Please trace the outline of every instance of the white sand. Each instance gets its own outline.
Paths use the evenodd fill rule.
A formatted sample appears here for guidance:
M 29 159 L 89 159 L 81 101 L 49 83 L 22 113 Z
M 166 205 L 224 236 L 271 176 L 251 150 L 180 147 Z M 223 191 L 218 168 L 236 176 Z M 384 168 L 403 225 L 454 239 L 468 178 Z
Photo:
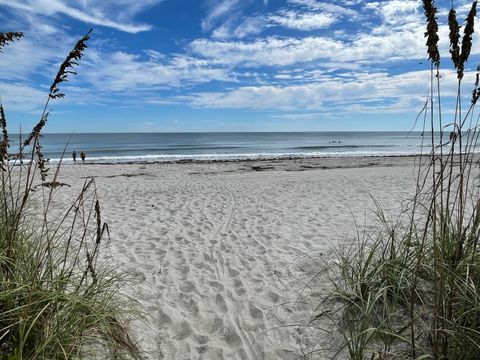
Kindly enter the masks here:
M 363 226 L 365 214 L 370 215 L 374 205 L 371 197 L 377 199 L 386 211 L 397 215 L 402 201 L 411 197 L 414 189 L 413 158 L 350 158 L 224 163 L 180 164 L 95 165 L 81 164 L 63 167 L 61 180 L 71 184 L 72 188 L 60 190 L 59 196 L 66 198 L 78 191 L 85 176 L 95 176 L 103 211 L 103 219 L 109 223 L 112 238 L 105 257 L 132 271 L 136 289 L 132 295 L 142 303 L 150 317 L 149 325 L 138 326 L 135 330 L 150 359 L 296 359 L 314 346 L 321 347 L 324 341 L 306 336 L 299 327 L 294 325 L 302 305 L 293 303 L 307 280 L 300 264 L 352 234 L 354 218 Z

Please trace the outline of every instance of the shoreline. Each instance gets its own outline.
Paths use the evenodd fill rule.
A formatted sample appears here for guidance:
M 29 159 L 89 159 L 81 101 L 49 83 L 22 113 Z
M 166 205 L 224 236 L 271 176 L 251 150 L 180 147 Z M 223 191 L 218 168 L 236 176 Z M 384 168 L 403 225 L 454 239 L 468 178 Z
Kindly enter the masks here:
M 88 159 L 84 162 L 78 161 L 75 163 L 70 160 L 68 162 L 62 161 L 62 165 L 70 166 L 75 165 L 129 165 L 168 164 L 201 164 L 224 163 L 235 163 L 268 162 L 291 161 L 303 161 L 328 159 L 333 161 L 336 160 L 366 159 L 378 159 L 387 158 L 385 159 L 395 158 L 406 159 L 426 157 L 427 155 L 416 154 L 402 155 L 393 155 L 356 155 L 334 156 L 297 156 L 245 158 L 208 159 L 183 158 L 176 160 L 130 161 L 119 161 L 115 162 L 99 161 L 89 161 Z M 49 162 L 50 165 L 54 165 L 59 164 L 56 162 Z

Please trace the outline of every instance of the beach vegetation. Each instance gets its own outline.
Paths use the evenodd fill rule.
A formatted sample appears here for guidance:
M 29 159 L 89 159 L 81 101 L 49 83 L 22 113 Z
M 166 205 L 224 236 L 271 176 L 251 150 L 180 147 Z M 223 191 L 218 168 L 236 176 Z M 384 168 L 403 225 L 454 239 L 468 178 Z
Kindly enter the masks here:
M 378 205 L 375 214 L 379 224 L 372 230 L 358 231 L 354 242 L 334 251 L 333 259 L 327 260 L 323 272 L 329 280 L 331 290 L 319 309 L 331 308 L 328 317 L 334 323 L 344 343 L 332 357 L 346 356 L 350 359 L 480 359 L 480 218 L 479 167 L 477 151 L 479 132 L 479 117 L 475 110 L 480 95 L 479 74 L 465 70 L 471 52 L 477 7 L 477 1 L 473 1 L 461 32 L 453 6 L 448 15 L 450 51 L 448 62 L 452 63 L 455 76 L 456 98 L 451 109 L 441 95 L 442 78 L 440 64 L 438 15 L 434 0 L 424 0 L 423 4 L 427 27 L 425 33 L 428 56 L 430 60 L 430 92 L 425 106 L 419 116 L 422 120 L 422 153 L 415 161 L 416 189 L 411 201 L 407 202 L 401 215 L 395 220 L 389 220 Z M 472 89 L 467 96 L 461 92 L 464 81 L 471 81 Z
M 7 122 L 7 111 L 0 105 L 0 295 L 0 360 L 107 359 L 141 359 L 141 353 L 128 328 L 128 320 L 141 315 L 133 301 L 122 293 L 127 280 L 125 275 L 110 266 L 98 257 L 110 235 L 108 225 L 103 221 L 94 179 L 86 179 L 77 197 L 63 212 L 55 201 L 57 192 L 70 185 L 60 182 L 61 162 L 53 168 L 49 166 L 42 152 L 41 140 L 43 131 L 49 117 L 49 103 L 65 96 L 59 87 L 75 73 L 74 69 L 82 58 L 90 36 L 89 32 L 78 41 L 61 66 L 51 86 L 39 120 L 30 133 L 20 140 L 18 149 L 13 149 Z M 23 33 L 0 33 L 0 53 L 6 45 L 22 39 Z

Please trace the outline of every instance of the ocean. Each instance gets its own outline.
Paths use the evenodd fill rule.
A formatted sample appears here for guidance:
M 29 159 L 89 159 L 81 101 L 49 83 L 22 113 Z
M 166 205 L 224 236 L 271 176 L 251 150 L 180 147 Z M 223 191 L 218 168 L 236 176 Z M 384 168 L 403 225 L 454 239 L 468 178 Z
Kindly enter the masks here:
M 72 162 L 71 154 L 73 150 L 79 155 L 81 151 L 86 152 L 86 161 L 102 163 L 143 162 L 154 162 L 188 160 L 223 160 L 301 157 L 383 156 L 408 155 L 418 154 L 421 150 L 422 134 L 418 132 L 409 133 L 405 132 L 264 132 L 258 133 L 245 132 L 241 133 L 106 133 L 78 134 L 44 134 L 41 141 L 45 158 L 57 163 L 64 153 L 64 162 Z M 11 151 L 15 151 L 15 142 L 16 136 L 11 136 Z

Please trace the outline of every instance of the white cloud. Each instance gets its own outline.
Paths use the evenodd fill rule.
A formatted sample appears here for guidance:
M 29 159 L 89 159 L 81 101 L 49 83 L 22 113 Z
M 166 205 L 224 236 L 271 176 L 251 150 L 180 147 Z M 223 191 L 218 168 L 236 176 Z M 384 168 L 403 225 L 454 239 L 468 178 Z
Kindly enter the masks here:
M 113 28 L 124 32 L 135 33 L 146 31 L 151 29 L 151 25 L 145 24 L 136 24 L 132 23 L 132 17 L 139 12 L 144 10 L 148 7 L 163 0 L 153 0 L 133 1 L 121 0 L 117 1 L 107 0 L 68 1 L 62 0 L 26 0 L 20 1 L 0 0 L 0 4 L 14 9 L 33 14 L 48 16 L 52 16 L 56 14 L 63 14 L 75 19 L 89 24 L 103 26 Z
M 211 36 L 216 39 L 244 38 L 250 36 L 257 35 L 263 31 L 268 25 L 266 21 L 263 17 L 259 16 L 252 16 L 246 18 L 238 24 L 236 19 L 232 18 L 225 22 L 214 30 Z
M 366 11 L 375 11 L 377 15 L 383 18 L 383 25 L 399 25 L 414 22 L 418 22 L 418 15 L 420 15 L 421 3 L 415 0 L 389 0 L 391 1 L 375 2 L 366 3 L 365 8 Z
M 10 44 L 6 47 L 1 55 L 0 68 L 0 78 L 4 80 L 28 80 L 32 74 L 42 74 L 50 81 L 53 77 L 57 69 L 56 65 L 60 64 L 71 49 L 77 39 L 64 33 L 59 37 L 60 28 L 47 20 L 39 21 L 37 16 L 27 13 L 19 17 L 10 17 L 2 24 L 9 29 L 24 31 L 24 35 L 21 39 Z
M 233 37 L 239 38 L 243 38 L 252 35 L 256 35 L 260 33 L 264 30 L 267 25 L 265 21 L 262 17 L 259 16 L 255 17 L 250 17 L 246 19 L 238 26 L 237 26 L 233 32 Z
M 36 40 L 25 36 L 25 38 L 8 46 L 1 55 L 0 70 L 1 78 L 5 80 L 27 80 L 31 74 L 41 70 L 48 69 L 48 65 L 56 58 L 56 55 L 52 54 L 52 48 L 46 45 L 50 42 L 46 40 L 44 47 L 38 46 Z M 51 44 L 54 49 L 61 50 L 55 44 Z M 30 56 L 26 55 L 28 54 L 33 54 Z
M 271 118 L 287 120 L 315 120 L 323 117 L 324 115 L 325 114 L 319 112 L 315 112 L 313 113 L 289 113 L 275 114 L 271 116 Z
M 27 113 L 39 113 L 40 108 L 46 102 L 46 92 L 37 89 L 31 86 L 23 84 L 15 84 L 0 82 L 0 98 L 7 114 L 7 122 L 9 119 L 8 113 L 11 111 L 19 111 Z
M 211 30 L 213 27 L 212 37 L 216 39 L 230 39 L 234 38 L 239 39 L 259 34 L 266 29 L 277 26 L 295 30 L 308 31 L 326 28 L 339 21 L 339 18 L 347 13 L 350 14 L 347 9 L 338 13 L 338 9 L 344 9 L 336 5 L 326 4 L 321 4 L 314 9 L 308 7 L 296 8 L 282 8 L 274 12 L 263 14 L 255 14 L 242 18 L 242 14 L 245 6 L 249 4 L 249 1 L 240 2 L 235 0 L 223 0 L 221 3 L 214 7 L 203 21 L 201 26 L 205 30 Z M 213 28 L 218 22 L 219 25 Z
M 222 0 L 217 4 L 213 4 L 210 9 L 206 17 L 202 21 L 202 27 L 204 31 L 211 30 L 214 25 L 220 20 L 224 20 L 224 18 L 232 15 L 232 12 L 234 12 L 244 5 L 244 1 L 243 3 L 242 0 Z
M 189 45 L 193 51 L 198 54 L 214 61 L 229 64 L 233 64 L 256 67 L 265 65 L 272 66 L 283 66 L 290 65 L 301 62 L 306 62 L 328 57 L 341 50 L 343 45 L 342 43 L 331 39 L 318 37 L 296 38 L 280 38 L 271 37 L 249 42 L 233 41 L 229 42 L 200 39 L 194 41 Z
M 307 31 L 312 30 L 328 27 L 333 24 L 338 20 L 333 14 L 327 13 L 323 13 L 299 12 L 291 10 L 282 10 L 278 14 L 269 16 L 269 20 L 274 23 L 288 28 Z
M 423 28 L 414 28 L 396 32 L 377 34 L 364 33 L 357 35 L 350 43 L 327 37 L 319 37 L 287 38 L 269 37 L 249 42 L 235 41 L 216 41 L 205 39 L 194 40 L 190 45 L 191 49 L 197 54 L 215 62 L 253 67 L 262 66 L 285 66 L 316 61 L 318 66 L 322 67 L 322 61 L 338 63 L 338 67 L 342 67 L 342 63 L 350 67 L 350 62 L 377 63 L 382 63 L 386 61 L 416 59 L 423 58 L 425 52 L 424 47 Z
M 98 90 L 107 91 L 133 93 L 141 91 L 179 87 L 208 82 L 215 80 L 232 82 L 236 80 L 230 77 L 226 67 L 212 66 L 208 61 L 186 56 L 178 56 L 167 59 L 151 57 L 146 61 L 139 56 L 119 51 L 111 54 L 105 54 L 92 51 L 86 55 L 84 64 L 86 69 L 78 77 L 94 85 Z
M 144 52 L 153 60 L 159 60 L 167 58 L 165 57 L 167 56 L 155 50 L 151 49 L 144 50 Z
M 365 29 L 354 34 L 336 33 L 319 37 L 292 38 L 271 36 L 266 38 L 258 38 L 251 42 L 239 41 L 225 41 L 233 38 L 240 39 L 260 34 L 263 30 L 276 26 L 298 30 L 308 31 L 327 28 L 341 20 L 359 20 L 366 16 L 348 7 L 358 2 L 340 1 L 335 3 L 313 0 L 289 0 L 288 4 L 294 7 L 281 9 L 274 13 L 263 15 L 254 15 L 239 21 L 240 12 L 236 11 L 240 6 L 238 0 L 223 0 L 212 10 L 203 24 L 205 29 L 213 26 L 213 19 L 227 18 L 212 32 L 212 37 L 218 40 L 200 39 L 194 40 L 189 46 L 196 53 L 215 62 L 221 62 L 246 66 L 283 66 L 320 60 L 328 63 L 339 62 L 351 67 L 351 61 L 375 63 L 393 60 L 422 58 L 424 54 L 423 24 L 418 2 L 413 0 L 393 0 L 382 2 L 371 2 L 364 5 L 365 12 L 377 19 L 377 25 L 368 24 Z M 243 2 L 243 6 L 249 2 Z
M 282 36 L 258 37 L 249 41 L 245 40 L 229 41 L 230 38 L 241 38 L 243 34 L 235 28 L 224 26 L 218 33 L 217 39 L 197 39 L 190 43 L 191 50 L 196 54 L 216 63 L 232 64 L 236 66 L 249 67 L 275 66 L 279 67 L 300 64 L 307 64 L 323 68 L 330 67 L 335 64 L 337 68 L 367 67 L 376 64 L 386 68 L 393 62 L 421 60 L 426 58 L 425 40 L 424 36 L 425 22 L 420 2 L 413 0 L 390 0 L 363 3 L 363 14 L 356 16 L 370 19 L 364 23 L 357 23 L 356 31 L 325 33 L 321 36 L 294 37 Z M 313 0 L 289 0 L 290 4 L 309 10 L 281 10 L 274 15 L 262 16 L 257 15 L 254 30 L 245 33 L 257 34 L 262 31 L 262 19 L 264 19 L 263 29 L 272 27 L 272 21 L 287 27 L 306 30 L 328 26 L 335 21 L 343 21 L 350 11 L 345 5 L 347 1 L 339 2 L 345 6 Z M 443 63 L 447 64 L 448 52 L 448 27 L 442 25 L 439 31 L 440 39 L 439 46 L 444 57 Z M 474 41 L 472 55 L 480 54 L 480 42 Z M 335 12 L 335 7 L 343 8 L 343 11 Z M 447 19 L 440 19 L 439 22 L 444 24 Z M 319 13 L 319 9 L 329 9 Z
M 415 71 L 392 76 L 386 73 L 346 73 L 341 76 L 324 77 L 321 81 L 296 85 L 286 85 L 246 86 L 222 93 L 199 93 L 191 98 L 192 106 L 211 108 L 222 108 L 268 110 L 295 111 L 331 110 L 335 108 L 345 111 L 348 109 L 365 112 L 377 112 L 379 106 L 383 111 L 396 112 L 414 111 L 419 110 L 418 105 L 424 102 L 428 92 L 430 75 L 429 71 Z M 442 74 L 443 95 L 447 97 L 455 96 L 456 73 L 445 70 Z M 466 78 L 473 79 L 474 73 L 467 73 Z M 468 84 L 464 89 L 469 89 L 472 84 Z M 404 104 L 412 104 L 408 109 Z
M 357 20 L 363 17 L 358 11 L 352 9 L 347 6 L 342 6 L 337 4 L 339 3 L 343 5 L 353 5 L 348 3 L 342 4 L 342 1 L 333 2 L 329 2 L 321 0 L 288 0 L 288 3 L 304 7 L 310 10 L 319 11 L 325 11 L 329 13 L 334 14 L 338 16 L 344 16 L 353 20 Z

